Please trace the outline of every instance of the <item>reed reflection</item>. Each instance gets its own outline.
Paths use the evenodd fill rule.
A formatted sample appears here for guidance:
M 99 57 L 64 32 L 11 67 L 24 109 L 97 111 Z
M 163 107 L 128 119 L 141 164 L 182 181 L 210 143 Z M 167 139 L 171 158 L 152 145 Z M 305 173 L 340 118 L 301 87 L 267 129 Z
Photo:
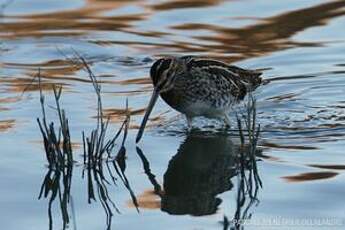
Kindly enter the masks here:
M 136 208 L 139 213 L 137 201 L 134 193 L 126 176 L 125 171 L 125 162 L 124 155 L 126 151 L 125 147 L 121 147 L 116 158 L 105 162 L 95 162 L 87 165 L 83 171 L 83 176 L 87 181 L 87 192 L 88 202 L 90 205 L 92 201 L 97 202 L 97 197 L 103 208 L 106 216 L 106 229 L 111 230 L 112 220 L 115 212 L 120 214 L 120 210 L 116 205 L 111 195 L 114 186 L 118 186 L 118 178 L 127 190 L 131 198 L 132 203 Z
M 66 229 L 70 222 L 71 206 L 71 196 L 70 192 L 71 190 L 72 178 L 73 166 L 71 165 L 62 169 L 54 169 L 50 168 L 46 174 L 42 183 L 39 195 L 39 199 L 45 198 L 49 200 L 48 205 L 48 214 L 49 230 L 53 230 L 53 212 L 52 208 L 55 201 L 58 200 L 59 208 L 61 213 L 62 221 L 62 229 Z
M 105 229 L 109 230 L 111 229 L 114 212 L 120 214 L 120 211 L 112 197 L 112 191 L 114 187 L 119 185 L 118 182 L 119 179 L 127 190 L 131 198 L 132 205 L 139 211 L 137 201 L 134 193 L 126 176 L 125 170 L 122 166 L 123 162 L 119 158 L 111 160 L 90 165 L 86 165 L 82 173 L 82 178 L 87 181 L 87 197 L 89 205 L 90 203 L 99 201 L 105 213 Z M 67 229 L 73 218 L 74 229 L 76 229 L 76 224 L 71 191 L 74 165 L 70 165 L 63 168 L 49 168 L 49 169 L 44 178 L 41 186 L 38 199 L 42 199 L 44 198 L 48 200 L 48 216 L 49 230 L 54 229 L 54 223 L 58 215 L 54 208 L 57 204 L 62 220 L 62 226 L 58 228 Z

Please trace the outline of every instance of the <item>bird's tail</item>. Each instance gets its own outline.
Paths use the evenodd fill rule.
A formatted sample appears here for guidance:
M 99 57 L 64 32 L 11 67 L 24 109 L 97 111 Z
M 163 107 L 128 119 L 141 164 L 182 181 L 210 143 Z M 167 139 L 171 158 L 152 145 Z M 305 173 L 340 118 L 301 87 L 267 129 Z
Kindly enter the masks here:
M 259 86 L 263 83 L 263 80 L 261 76 L 262 74 L 262 72 L 253 72 L 253 73 L 250 77 L 249 75 L 250 81 L 250 82 L 252 90 L 253 90 Z
M 253 90 L 259 86 L 263 83 L 263 81 L 261 77 L 262 73 L 260 70 L 253 70 L 243 69 L 236 66 L 229 66 L 229 69 L 234 72 L 238 74 L 241 80 L 246 86 L 247 89 L 252 90 Z
M 248 89 L 251 91 L 256 89 L 256 88 L 262 84 L 263 84 L 263 80 L 261 76 L 262 74 L 262 72 L 248 70 L 247 69 L 245 75 L 243 72 L 242 77 L 240 72 L 240 75 L 242 80 L 244 81 L 247 88 Z

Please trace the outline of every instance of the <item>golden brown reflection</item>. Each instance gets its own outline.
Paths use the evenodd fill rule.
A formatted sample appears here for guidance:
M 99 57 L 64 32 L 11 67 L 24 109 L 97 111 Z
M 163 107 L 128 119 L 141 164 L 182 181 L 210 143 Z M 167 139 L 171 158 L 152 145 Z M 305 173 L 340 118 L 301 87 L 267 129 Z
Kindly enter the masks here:
M 264 141 L 261 145 L 266 147 L 273 148 L 284 149 L 301 150 L 315 150 L 319 148 L 312 146 L 306 146 L 290 145 L 284 145 L 270 142 L 266 141 Z
M 130 27 L 131 22 L 143 20 L 145 15 L 141 14 L 117 16 L 102 16 L 103 13 L 109 11 L 122 7 L 135 1 L 100 1 L 88 0 L 83 8 L 49 13 L 42 13 L 30 15 L 18 16 L 4 16 L 12 21 L 5 23 L 0 23 L 0 32 L 0 37 L 7 38 L 14 38 L 31 36 L 35 37 L 56 36 L 63 36 L 80 35 L 84 34 L 88 31 L 116 31 L 122 28 Z
M 154 193 L 155 192 L 151 190 L 147 190 L 145 191 L 139 195 L 137 197 L 138 204 L 140 208 L 151 209 L 159 209 L 161 208 L 161 204 L 160 197 Z M 127 201 L 127 206 L 131 208 L 135 208 L 132 201 Z
M 150 6 L 155 10 L 170 10 L 182 8 L 188 8 L 207 7 L 217 5 L 222 2 L 224 1 L 220 0 L 191 0 L 193 1 L 187 0 L 177 0 L 173 1 L 169 1 L 152 5 Z
M 259 56 L 279 50 L 301 46 L 311 46 L 320 45 L 320 43 L 303 43 L 291 40 L 291 37 L 297 33 L 312 27 L 327 24 L 330 19 L 344 15 L 345 11 L 342 9 L 345 5 L 345 1 L 332 1 L 326 3 L 304 9 L 300 9 L 268 18 L 264 18 L 253 25 L 242 28 L 231 28 L 227 26 L 192 23 L 171 26 L 172 29 L 193 31 L 200 30 L 208 31 L 213 35 L 195 36 L 194 38 L 203 42 L 202 43 L 174 41 L 171 43 L 143 41 L 95 41 L 95 43 L 108 43 L 122 44 L 142 48 L 146 47 L 155 50 L 163 48 L 176 51 L 187 52 L 199 52 L 217 55 L 222 54 L 223 58 L 231 61 L 236 60 Z M 145 21 L 149 16 L 156 12 L 148 12 L 143 8 L 141 13 L 137 14 L 129 14 L 113 16 L 107 16 L 101 15 L 106 12 L 129 5 L 134 4 L 141 6 L 145 6 L 146 3 L 131 1 L 91 1 L 89 0 L 84 7 L 77 9 L 63 11 L 44 14 L 39 14 L 20 16 L 4 16 L 8 19 L 18 19 L 18 21 L 12 20 L 6 23 L 0 23 L 0 31 L 5 31 L 5 33 L 1 33 L 0 37 L 44 36 L 59 35 L 64 36 L 73 34 L 78 35 L 93 31 L 122 31 L 136 34 L 142 36 L 159 37 L 165 35 L 169 35 L 169 32 L 144 30 L 135 28 L 131 23 L 139 21 Z M 222 4 L 224 2 L 220 0 L 198 0 L 194 1 L 177 0 L 149 5 L 149 7 L 155 11 L 170 10 L 181 8 L 198 7 L 204 7 Z M 228 54 L 240 54 L 230 57 L 223 57 Z
M 0 77 L 0 84 L 5 84 L 9 85 L 8 89 L 5 91 L 9 92 L 14 93 L 19 93 L 21 94 L 28 91 L 39 91 L 39 86 L 38 82 L 35 82 L 33 78 L 21 77 L 15 77 L 11 78 L 7 78 L 1 79 Z M 41 81 L 41 86 L 42 90 L 47 90 L 47 91 L 51 90 L 54 84 L 53 82 Z M 67 87 L 69 85 L 66 83 L 59 83 L 59 85 Z
M 292 36 L 299 32 L 312 27 L 325 24 L 331 19 L 345 14 L 342 9 L 345 5 L 345 1 L 333 1 L 315 6 L 290 12 L 260 20 L 256 24 L 241 28 L 232 28 L 219 25 L 197 24 L 196 23 L 175 25 L 171 29 L 193 31 L 202 30 L 209 31 L 211 35 L 193 37 L 203 43 L 201 44 L 186 41 L 156 42 L 145 39 L 137 41 L 106 41 L 98 40 L 94 43 L 120 44 L 146 50 L 150 53 L 159 53 L 166 49 L 182 52 L 193 52 L 206 53 L 210 56 L 216 56 L 227 61 L 241 60 L 247 58 L 264 55 L 271 52 L 298 46 L 320 45 L 316 43 L 299 43 L 291 40 Z M 133 15 L 128 14 L 113 16 L 105 16 L 104 13 L 132 4 L 141 5 L 141 3 L 134 1 L 101 1 L 89 0 L 84 7 L 65 11 L 19 16 L 3 16 L 10 21 L 0 24 L 0 37 L 10 37 L 15 38 L 25 36 L 44 36 L 57 35 L 66 36 L 73 33 L 77 35 L 93 31 L 124 31 L 130 33 L 135 33 L 141 36 L 155 36 L 170 35 L 165 31 L 143 31 L 131 26 L 132 22 L 145 21 L 149 16 L 143 7 L 143 13 Z M 66 60 L 52 60 L 38 64 L 29 64 L 25 65 L 5 63 L 5 67 L 32 69 L 43 65 L 42 76 L 48 78 L 57 78 L 66 82 L 65 80 L 89 81 L 73 76 L 80 68 L 72 65 Z M 150 5 L 153 10 L 164 10 L 180 8 L 213 6 L 224 2 L 219 0 L 208 0 L 192 1 L 178 0 Z M 150 82 L 149 78 L 142 78 L 113 83 L 128 84 L 145 84 Z M 28 75 L 34 75 L 31 71 Z
M 9 130 L 9 129 L 13 128 L 15 124 L 15 120 L 13 119 L 10 119 L 6 120 L 0 120 L 0 132 L 4 132 Z
M 83 148 L 82 147 L 82 143 L 80 142 L 71 142 L 71 147 L 76 150 Z M 41 140 L 33 140 L 35 141 L 30 141 L 30 143 L 36 144 L 42 146 L 44 146 L 44 142 Z M 63 144 L 61 141 L 60 146 L 62 148 L 63 148 Z
M 2 104 L 16 103 L 16 102 L 20 101 L 21 97 L 20 96 L 17 96 L 13 97 L 8 97 L 0 98 L 0 113 L 2 111 L 6 111 L 11 110 L 7 107 L 5 107 L 1 105 Z M 1 79 L 0 81 L 1 83 Z
M 20 99 L 20 97 L 6 97 L 4 98 L 0 98 L 0 104 L 13 103 L 18 102 Z
M 72 59 L 68 59 L 64 60 L 52 60 L 36 64 L 3 63 L 6 68 L 22 69 L 26 72 L 24 76 L 14 76 L 10 78 L 0 78 L 0 83 L 5 84 L 9 86 L 6 91 L 9 92 L 22 93 L 28 91 L 39 91 L 38 80 L 35 76 L 37 75 L 38 71 L 40 71 L 42 82 L 42 90 L 51 90 L 53 85 L 56 84 L 60 85 L 66 88 L 71 84 L 69 83 L 74 81 L 78 82 L 91 83 L 90 79 L 83 77 L 77 77 L 75 73 L 83 69 L 82 65 L 77 63 Z M 115 83 L 115 81 L 105 80 L 99 80 L 98 83 Z M 99 78 L 114 77 L 109 75 L 105 76 L 100 74 Z M 1 104 L 1 98 L 0 101 Z
M 109 119 L 110 122 L 117 123 L 123 122 L 124 118 L 126 117 L 126 113 L 129 112 L 130 116 L 133 117 L 131 116 L 143 115 L 145 112 L 146 108 L 142 108 L 138 109 L 129 108 L 128 111 L 125 109 L 117 108 L 111 108 L 107 109 L 103 109 L 103 118 L 105 119 Z M 149 119 L 151 123 L 146 126 L 149 127 L 155 127 L 161 125 L 166 121 L 165 118 L 164 114 L 168 113 L 170 111 L 168 110 L 156 115 Z M 133 122 L 134 123 L 130 124 L 129 129 L 138 129 L 139 125 Z M 97 116 L 92 117 L 97 119 Z
M 318 172 L 315 172 L 303 173 L 291 176 L 287 176 L 281 177 L 284 179 L 289 182 L 301 182 L 317 180 L 328 179 L 336 176 L 338 173 L 330 171 L 322 171 Z
M 144 114 L 145 110 L 146 109 L 134 109 L 130 108 L 127 110 L 125 109 L 112 108 L 108 109 L 104 109 L 103 112 L 103 117 L 110 120 L 112 122 L 122 122 L 127 113 L 128 111 L 130 115 L 130 116 L 139 115 L 140 115 Z
M 345 165 L 323 165 L 315 164 L 311 164 L 307 166 L 323 169 L 336 170 L 345 170 Z
M 263 19 L 262 21 L 254 25 L 242 28 L 231 28 L 219 26 L 193 23 L 177 25 L 172 28 L 182 30 L 204 30 L 212 32 L 212 36 L 199 36 L 195 38 L 217 44 L 202 45 L 202 47 L 211 50 L 215 53 L 226 53 L 231 54 L 235 53 L 241 55 L 228 58 L 230 60 L 239 60 L 252 57 L 261 56 L 265 54 L 293 47 L 301 47 L 320 45 L 320 43 L 303 43 L 291 40 L 291 37 L 297 33 L 312 27 L 323 25 L 327 24 L 332 18 L 341 16 L 345 14 L 344 6 L 345 8 L 345 1 L 333 1 L 308 8 L 302 9 Z
M 141 78 L 129 79 L 117 82 L 118 84 L 125 85 L 138 84 L 142 85 L 141 84 L 145 85 L 150 84 L 150 86 L 151 86 L 151 79 L 147 77 L 143 77 Z M 151 88 L 153 87 L 151 87 L 149 87 Z

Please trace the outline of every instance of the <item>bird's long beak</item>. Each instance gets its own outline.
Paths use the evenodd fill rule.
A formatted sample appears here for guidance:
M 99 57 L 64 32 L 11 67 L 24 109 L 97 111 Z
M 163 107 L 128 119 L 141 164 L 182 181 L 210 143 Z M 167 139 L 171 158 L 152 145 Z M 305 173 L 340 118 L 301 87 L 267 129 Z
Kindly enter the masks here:
M 159 90 L 155 87 L 152 94 L 149 104 L 147 108 L 143 119 L 138 132 L 136 139 L 136 143 L 138 143 L 140 140 L 143 134 L 147 121 L 152 110 L 158 98 L 159 94 Z

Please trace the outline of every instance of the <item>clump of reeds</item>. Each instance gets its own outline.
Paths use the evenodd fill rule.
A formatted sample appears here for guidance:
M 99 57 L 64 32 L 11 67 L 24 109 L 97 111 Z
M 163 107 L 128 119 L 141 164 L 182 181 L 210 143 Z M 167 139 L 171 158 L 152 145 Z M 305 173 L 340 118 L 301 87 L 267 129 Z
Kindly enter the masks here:
M 125 174 L 126 164 L 126 151 L 125 144 L 127 137 L 130 119 L 130 113 L 128 107 L 128 101 L 126 101 L 126 116 L 118 131 L 112 136 L 108 137 L 107 132 L 109 125 L 109 117 L 104 118 L 101 96 L 101 87 L 95 75 L 87 62 L 82 56 L 75 52 L 75 59 L 68 59 L 74 64 L 82 67 L 88 74 L 97 97 L 97 119 L 95 127 L 88 136 L 82 131 L 83 153 L 83 158 L 84 168 L 87 172 L 88 190 L 88 201 L 96 200 L 95 187 L 99 198 L 107 217 L 106 226 L 110 230 L 113 213 L 112 210 L 119 211 L 109 194 L 107 187 L 110 183 L 104 171 L 104 165 L 106 166 L 108 174 L 114 184 L 116 184 L 116 173 L 126 188 L 129 192 L 134 205 L 138 208 L 138 203 Z M 52 207 L 53 202 L 59 197 L 59 202 L 62 215 L 63 225 L 64 230 L 70 221 L 68 207 L 70 200 L 70 195 L 73 165 L 74 163 L 69 124 L 65 111 L 60 104 L 60 100 L 62 93 L 62 88 L 53 86 L 54 95 L 57 113 L 59 118 L 59 127 L 57 128 L 53 122 L 47 123 L 46 113 L 45 98 L 42 92 L 41 79 L 41 72 L 40 69 L 34 79 L 38 78 L 38 82 L 40 91 L 40 101 L 42 113 L 42 119 L 37 118 L 44 145 L 46 157 L 48 164 L 49 170 L 45 177 L 41 187 L 39 198 L 49 198 L 48 214 L 49 218 L 49 229 L 53 228 Z M 112 156 L 117 141 L 122 133 L 122 139 L 121 144 L 115 156 Z
M 39 69 L 37 76 L 39 83 L 40 95 L 40 99 L 42 114 L 42 120 L 37 117 L 37 120 L 43 139 L 47 162 L 48 162 L 49 168 L 62 169 L 66 167 L 71 167 L 73 163 L 73 154 L 72 150 L 70 132 L 68 119 L 66 116 L 65 110 L 61 108 L 60 104 L 60 100 L 62 88 L 53 86 L 54 97 L 59 120 L 60 127 L 57 129 L 52 121 L 48 124 L 46 117 L 45 102 L 45 98 L 42 92 L 41 81 L 41 74 Z
M 65 110 L 61 108 L 60 103 L 62 88 L 60 87 L 53 86 L 54 98 L 59 120 L 59 129 L 55 126 L 54 122 L 47 123 L 46 113 L 45 98 L 42 92 L 41 81 L 41 73 L 39 69 L 37 76 L 40 93 L 40 100 L 42 115 L 42 119 L 37 118 L 37 120 L 43 140 L 46 157 L 48 164 L 49 170 L 45 177 L 40 189 L 39 198 L 49 198 L 48 212 L 49 226 L 49 230 L 53 229 L 52 206 L 54 201 L 58 198 L 63 222 L 63 229 L 66 229 L 70 221 L 68 205 L 70 201 L 70 194 L 72 178 L 73 164 L 73 153 L 72 149 L 70 131 L 68 119 L 66 116 Z
M 238 181 L 236 205 L 236 210 L 233 218 L 230 222 L 226 216 L 224 216 L 223 225 L 223 230 L 230 229 L 238 230 L 244 228 L 242 223 L 251 218 L 250 209 L 254 204 L 258 204 L 259 200 L 257 198 L 259 189 L 262 188 L 262 182 L 259 175 L 257 165 L 258 160 L 256 156 L 258 152 L 257 146 L 260 133 L 260 124 L 257 124 L 256 109 L 256 99 L 251 95 L 249 95 L 247 104 L 245 105 L 244 110 L 240 115 L 236 114 L 239 133 L 240 143 L 239 153 L 237 159 Z
M 111 157 L 111 154 L 115 146 L 115 142 L 123 131 L 123 138 L 120 149 L 117 155 L 117 159 L 124 158 L 125 155 L 124 146 L 127 136 L 129 126 L 130 118 L 130 114 L 128 108 L 128 99 L 126 102 L 126 117 L 117 133 L 110 139 L 106 140 L 106 136 L 109 123 L 110 117 L 104 118 L 101 96 L 101 87 L 98 82 L 96 77 L 85 59 L 77 53 L 76 54 L 77 58 L 83 66 L 85 71 L 87 72 L 92 83 L 97 97 L 97 120 L 95 129 L 92 130 L 90 136 L 86 137 L 84 131 L 82 134 L 83 138 L 84 156 L 84 163 L 89 165 L 102 161 L 105 153 L 107 153 L 107 158 Z
M 257 193 L 258 188 L 262 186 L 262 182 L 259 176 L 256 163 L 257 161 L 256 155 L 257 153 L 257 146 L 261 129 L 260 124 L 257 124 L 257 120 L 256 113 L 257 115 L 256 104 L 256 99 L 250 94 L 248 98 L 247 104 L 245 106 L 245 112 L 240 115 L 242 116 L 236 115 L 240 139 L 241 143 L 241 147 L 240 151 L 242 159 L 246 156 L 247 161 L 248 159 L 248 164 L 252 170 L 249 170 L 250 174 L 249 178 L 250 182 L 255 181 L 255 193 Z M 247 135 L 243 134 L 245 129 L 247 131 Z M 244 128 L 243 126 L 242 122 L 244 124 Z M 247 136 L 247 141 L 246 139 Z
M 96 200 L 95 192 L 95 188 L 104 210 L 106 214 L 106 223 L 107 229 L 110 229 L 113 215 L 113 209 L 119 213 L 119 211 L 109 194 L 107 186 L 110 184 L 106 177 L 103 168 L 105 164 L 108 174 L 115 186 L 116 184 L 115 172 L 116 173 L 128 191 L 131 197 L 133 203 L 138 211 L 138 203 L 133 191 L 125 174 L 126 164 L 126 151 L 125 144 L 127 137 L 130 120 L 130 113 L 128 107 L 128 100 L 126 100 L 126 116 L 119 129 L 113 137 L 106 139 L 106 136 L 109 123 L 110 117 L 104 117 L 101 96 L 101 87 L 98 82 L 96 77 L 85 59 L 77 53 L 75 53 L 77 58 L 87 72 L 92 83 L 97 97 L 97 118 L 96 127 L 93 129 L 88 137 L 82 132 L 84 155 L 84 164 L 87 172 L 88 190 L 88 201 L 90 204 L 92 200 Z M 117 140 L 122 133 L 122 139 L 121 144 L 114 159 L 112 155 Z

